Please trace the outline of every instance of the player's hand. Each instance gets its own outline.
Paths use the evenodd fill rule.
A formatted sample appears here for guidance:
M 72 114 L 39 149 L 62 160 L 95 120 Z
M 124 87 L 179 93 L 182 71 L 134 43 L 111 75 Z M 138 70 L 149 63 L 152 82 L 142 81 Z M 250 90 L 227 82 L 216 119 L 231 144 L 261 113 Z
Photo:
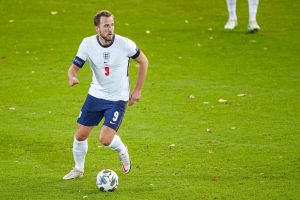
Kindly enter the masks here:
M 78 81 L 77 77 L 73 76 L 75 77 L 70 77 L 68 83 L 70 86 L 75 86 L 73 85 L 79 84 L 79 79 Z
M 140 96 L 141 92 L 140 90 L 134 90 L 131 95 L 129 99 L 128 105 L 131 106 L 138 102 L 140 100 Z

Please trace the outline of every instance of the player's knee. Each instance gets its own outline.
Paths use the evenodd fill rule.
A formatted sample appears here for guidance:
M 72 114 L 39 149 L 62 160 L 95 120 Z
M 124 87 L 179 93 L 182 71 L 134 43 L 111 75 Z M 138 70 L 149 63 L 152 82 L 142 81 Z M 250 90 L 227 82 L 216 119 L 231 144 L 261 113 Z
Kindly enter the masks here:
M 92 130 L 92 127 L 82 126 L 84 125 L 79 125 L 75 134 L 76 139 L 79 141 L 83 141 L 87 139 L 91 130 Z
M 87 137 L 83 135 L 80 135 L 76 134 L 75 136 L 77 141 L 83 141 L 87 139 Z
M 105 146 L 109 146 L 110 144 L 110 143 L 107 139 L 103 138 L 100 138 L 100 140 L 101 144 Z
M 110 136 L 109 138 L 107 135 L 100 134 L 99 139 L 100 143 L 105 146 L 109 146 L 111 142 Z
M 77 131 L 75 135 L 76 139 L 76 140 L 81 141 L 83 141 L 87 139 L 88 138 L 88 134 L 84 134 L 78 131 Z

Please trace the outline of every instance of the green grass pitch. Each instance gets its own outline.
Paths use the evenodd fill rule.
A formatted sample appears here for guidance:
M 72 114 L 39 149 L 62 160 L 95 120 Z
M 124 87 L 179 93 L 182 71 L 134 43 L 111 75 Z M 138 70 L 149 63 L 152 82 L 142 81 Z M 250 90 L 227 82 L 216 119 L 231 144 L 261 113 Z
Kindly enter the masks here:
M 178 199 L 256 199 L 282 199 L 295 200 L 300 198 L 300 95 L 300 31 L 299 2 L 291 0 L 261 0 L 257 18 L 262 30 L 256 34 L 247 34 L 248 8 L 247 1 L 238 1 L 237 10 L 239 25 L 234 31 L 225 31 L 223 27 L 227 19 L 227 10 L 225 0 L 211 1 L 190 0 L 182 1 L 138 0 L 106 1 L 98 0 L 74 1 L 0 0 L 0 138 L 0 199 L 121 199 L 161 199 L 165 200 Z M 147 56 L 150 62 L 148 76 L 143 89 L 141 103 L 128 108 L 119 133 L 123 140 L 128 145 L 132 160 L 132 172 L 128 175 L 122 174 L 116 153 L 99 145 L 98 139 L 99 126 L 94 129 L 89 139 L 89 150 L 86 160 L 85 176 L 80 180 L 63 181 L 62 177 L 73 167 L 72 146 L 77 116 L 84 100 L 91 80 L 91 73 L 87 63 L 79 73 L 80 84 L 72 88 L 67 85 L 67 71 L 76 53 L 82 38 L 94 34 L 93 15 L 100 9 L 109 9 L 115 16 L 115 32 L 134 40 Z M 119 187 L 114 193 L 102 193 L 96 190 L 95 181 L 96 173 L 105 168 L 114 169 L 119 175 Z M 135 84 L 137 68 L 131 61 L 130 69 L 131 85 Z M 227 102 L 219 102 L 220 98 Z

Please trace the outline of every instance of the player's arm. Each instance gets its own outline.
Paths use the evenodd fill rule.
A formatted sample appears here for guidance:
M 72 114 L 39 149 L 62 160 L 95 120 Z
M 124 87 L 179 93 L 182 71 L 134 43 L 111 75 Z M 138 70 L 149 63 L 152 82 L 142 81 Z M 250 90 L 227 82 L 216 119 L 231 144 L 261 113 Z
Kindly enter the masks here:
M 135 60 L 139 65 L 138 75 L 136 85 L 130 97 L 128 105 L 132 105 L 140 100 L 142 87 L 145 80 L 147 74 L 148 64 L 148 60 L 146 56 L 144 55 L 142 51 L 141 51 L 139 55 Z
M 73 85 L 79 84 L 79 81 L 77 77 L 77 74 L 80 68 L 74 64 L 72 64 L 69 69 L 68 72 L 68 84 L 71 86 L 75 86 Z

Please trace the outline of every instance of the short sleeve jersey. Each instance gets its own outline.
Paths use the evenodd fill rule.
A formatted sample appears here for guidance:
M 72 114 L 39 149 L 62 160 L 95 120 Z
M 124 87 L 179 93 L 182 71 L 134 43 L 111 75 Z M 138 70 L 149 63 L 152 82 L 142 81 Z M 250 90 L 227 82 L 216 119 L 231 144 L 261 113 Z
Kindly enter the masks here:
M 86 60 L 88 61 L 93 75 L 91 84 L 88 93 L 94 97 L 111 101 L 117 101 L 119 100 L 128 101 L 130 92 L 128 70 L 130 58 L 134 59 L 138 57 L 140 53 L 139 49 L 133 41 L 129 39 L 116 34 L 115 33 L 111 44 L 107 46 L 103 46 L 99 41 L 98 35 L 93 36 L 84 38 L 80 45 L 76 56 L 72 63 L 81 68 L 82 68 Z

